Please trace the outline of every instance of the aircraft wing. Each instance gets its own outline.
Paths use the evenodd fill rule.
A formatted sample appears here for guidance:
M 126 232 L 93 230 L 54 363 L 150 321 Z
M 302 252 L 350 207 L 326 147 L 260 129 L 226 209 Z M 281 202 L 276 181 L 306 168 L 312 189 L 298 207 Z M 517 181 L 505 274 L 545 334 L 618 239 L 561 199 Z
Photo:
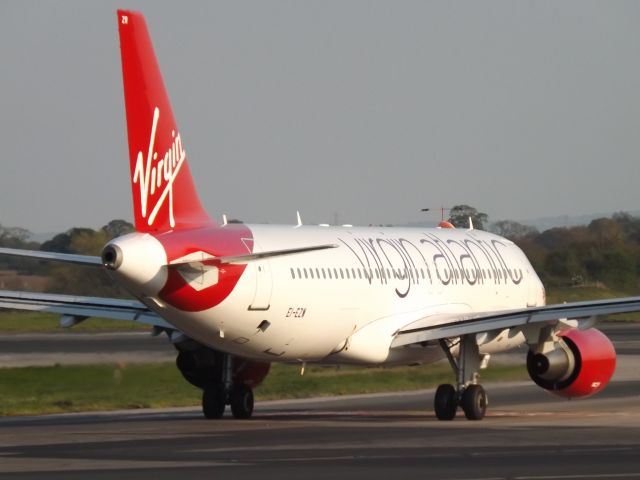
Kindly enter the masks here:
M 67 295 L 9 291 L 0 291 L 0 308 L 37 311 L 54 313 L 63 315 L 61 323 L 63 326 L 70 326 L 89 317 L 94 317 L 119 320 L 129 320 L 165 329 L 175 330 L 176 329 L 143 304 L 134 300 L 104 298 L 100 297 L 90 297 Z M 64 321 L 68 319 L 68 325 Z
M 585 319 L 601 315 L 640 311 L 640 297 L 627 297 L 625 298 L 566 303 L 506 311 L 478 313 L 430 315 L 406 325 L 397 331 L 391 346 L 393 348 L 401 346 L 435 340 L 516 327 L 521 327 L 531 324 L 548 322 L 553 324 L 563 319 Z

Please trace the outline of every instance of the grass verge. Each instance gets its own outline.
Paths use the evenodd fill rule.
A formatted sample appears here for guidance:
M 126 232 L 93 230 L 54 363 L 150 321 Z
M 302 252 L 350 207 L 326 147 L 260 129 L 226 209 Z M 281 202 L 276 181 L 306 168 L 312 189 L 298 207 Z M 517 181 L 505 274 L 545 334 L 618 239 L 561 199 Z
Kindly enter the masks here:
M 580 286 L 576 287 L 568 287 L 550 288 L 547 292 L 547 304 L 554 304 L 566 302 L 573 302 L 626 297 L 639 295 L 637 291 L 622 290 L 612 289 L 605 286 Z M 640 312 L 633 312 L 631 313 L 601 316 L 598 321 L 636 321 L 640 320 Z
M 51 333 L 65 331 L 67 330 L 59 326 L 60 315 L 57 314 L 25 311 L 0 310 L 0 333 Z M 131 321 L 125 321 L 90 318 L 71 329 L 75 332 L 97 332 L 120 331 L 146 331 L 151 330 L 149 326 Z
M 155 364 L 105 365 L 35 367 L 0 369 L 0 416 L 6 416 L 138 408 L 152 408 L 200 405 L 200 391 L 186 382 L 172 363 Z M 444 363 L 420 367 L 373 368 L 344 368 L 308 367 L 304 376 L 299 376 L 299 367 L 290 365 L 273 365 L 263 385 L 255 391 L 257 400 L 310 397 L 424 389 L 453 379 L 449 366 Z M 497 365 L 481 372 L 483 381 L 526 379 L 527 375 L 524 366 L 511 367 Z

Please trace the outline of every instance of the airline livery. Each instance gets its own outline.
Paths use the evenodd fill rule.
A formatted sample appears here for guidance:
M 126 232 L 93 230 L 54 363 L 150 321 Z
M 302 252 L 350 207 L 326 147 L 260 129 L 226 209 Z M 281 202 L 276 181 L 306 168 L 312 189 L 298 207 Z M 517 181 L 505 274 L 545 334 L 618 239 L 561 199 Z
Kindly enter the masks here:
M 455 385 L 443 384 L 436 390 L 434 406 L 437 419 L 452 420 L 460 408 L 471 421 L 484 418 L 488 397 L 478 381 L 478 371 L 487 366 L 491 354 L 523 346 L 528 347 L 527 368 L 533 381 L 546 390 L 564 397 L 586 397 L 605 388 L 615 369 L 616 354 L 609 339 L 593 326 L 596 315 L 640 310 L 640 297 L 545 306 L 545 289 L 523 252 L 510 240 L 475 229 L 456 229 L 445 222 L 433 229 L 367 228 L 298 225 L 284 226 L 215 223 L 202 207 L 194 186 L 180 132 L 175 121 L 143 16 L 136 12 L 118 11 L 135 232 L 109 241 L 99 257 L 0 248 L 0 253 L 94 266 L 105 269 L 138 300 L 111 299 L 6 291 L 0 292 L 0 307 L 58 312 L 63 326 L 72 326 L 89 317 L 128 319 L 152 325 L 155 333 L 166 332 L 178 351 L 177 365 L 185 379 L 203 390 L 202 407 L 206 418 L 221 418 L 228 404 L 235 418 L 249 418 L 253 411 L 253 391 L 264 379 L 272 362 L 369 365 L 428 364 L 447 358 L 456 377 Z

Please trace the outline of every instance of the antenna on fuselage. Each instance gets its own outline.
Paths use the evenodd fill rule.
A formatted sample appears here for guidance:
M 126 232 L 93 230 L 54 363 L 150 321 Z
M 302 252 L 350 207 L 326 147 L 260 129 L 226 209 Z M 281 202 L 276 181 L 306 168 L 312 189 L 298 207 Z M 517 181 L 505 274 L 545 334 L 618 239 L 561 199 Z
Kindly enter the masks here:
M 297 223 L 296 227 L 299 227 L 303 225 L 301 218 L 300 212 L 298 211 L 296 212 L 297 216 Z

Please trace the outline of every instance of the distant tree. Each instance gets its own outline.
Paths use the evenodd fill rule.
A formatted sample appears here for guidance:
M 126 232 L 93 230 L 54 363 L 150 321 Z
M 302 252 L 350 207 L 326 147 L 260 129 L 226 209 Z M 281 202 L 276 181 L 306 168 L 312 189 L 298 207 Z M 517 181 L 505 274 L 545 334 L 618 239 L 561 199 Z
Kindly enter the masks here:
M 623 230 L 620 224 L 613 219 L 607 218 L 600 218 L 592 221 L 588 227 L 589 231 L 594 238 L 593 238 L 599 245 L 609 245 L 612 243 L 617 243 L 623 240 Z
M 88 229 L 74 229 L 75 231 L 71 235 L 70 248 L 72 252 L 89 255 L 100 255 L 105 245 L 110 239 L 106 231 L 102 230 L 96 231 Z
M 31 234 L 27 229 L 16 227 L 5 227 L 0 224 L 0 245 L 6 247 L 13 247 L 18 245 L 22 245 L 26 244 Z
M 640 243 L 640 218 L 633 216 L 626 212 L 618 212 L 613 214 L 612 219 L 618 223 L 622 229 L 627 239 L 632 240 L 635 242 Z
M 121 219 L 113 219 L 106 225 L 101 228 L 102 231 L 106 232 L 107 236 L 111 239 L 130 233 L 134 231 L 134 227 L 131 223 Z
M 545 268 L 548 273 L 551 277 L 556 277 L 561 281 L 557 283 L 563 283 L 571 285 L 578 283 L 583 283 L 584 275 L 584 268 L 575 252 L 572 250 L 553 251 L 547 258 Z M 576 279 L 582 279 L 577 283 Z
M 533 237 L 539 234 L 538 230 L 534 227 L 522 224 L 518 222 L 509 220 L 501 220 L 491 224 L 489 228 L 490 231 L 511 240 L 519 240 L 526 237 Z
M 15 227 L 7 227 L 0 225 L 0 247 L 21 249 L 38 250 L 40 245 L 36 242 L 28 240 L 31 236 L 31 232 L 23 228 Z M 13 270 L 23 274 L 31 274 L 42 273 L 43 267 L 33 260 L 11 256 L 2 255 L 0 258 L 0 270 Z
M 536 243 L 537 243 L 545 248 L 549 251 L 554 251 L 568 248 L 570 245 L 587 241 L 590 237 L 588 229 L 582 226 L 567 228 L 557 227 L 547 230 L 539 234 L 536 238 Z
M 469 225 L 469 218 L 471 218 L 475 229 L 484 230 L 484 226 L 488 219 L 488 215 L 479 211 L 474 207 L 467 205 L 456 205 L 450 209 L 450 216 L 449 221 L 457 228 L 467 228 Z
M 116 285 L 107 273 L 101 268 L 88 267 L 66 264 L 51 264 L 48 284 L 46 288 L 48 292 L 67 293 L 80 295 L 125 297 L 129 296 L 123 289 Z M 65 233 L 59 234 L 49 241 L 42 244 L 42 250 L 89 255 L 100 255 L 102 249 L 114 234 L 127 231 L 127 224 L 123 221 L 113 221 L 98 231 L 88 228 L 72 228 Z
M 70 249 L 71 237 L 68 233 L 59 233 L 53 237 L 53 238 L 42 243 L 41 250 L 46 251 L 64 253 L 72 253 Z

